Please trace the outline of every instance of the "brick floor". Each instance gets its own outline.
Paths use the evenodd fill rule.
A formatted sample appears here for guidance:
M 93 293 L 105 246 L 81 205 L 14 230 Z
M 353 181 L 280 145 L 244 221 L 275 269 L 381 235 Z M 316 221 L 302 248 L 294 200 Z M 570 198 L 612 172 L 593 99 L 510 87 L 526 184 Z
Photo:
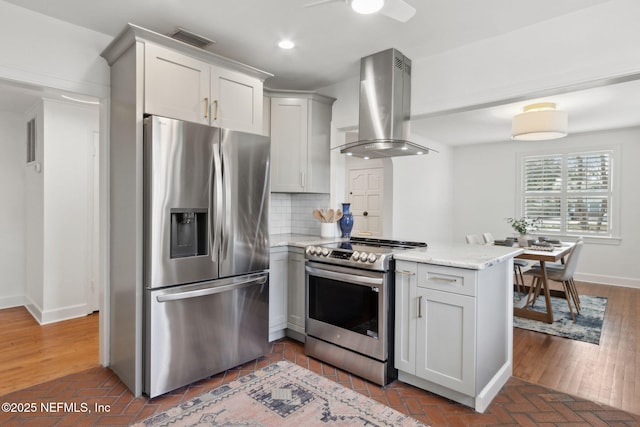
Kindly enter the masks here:
M 272 344 L 270 353 L 254 361 L 150 400 L 144 397 L 134 398 L 113 372 L 107 368 L 97 367 L 6 395 L 0 398 L 1 402 L 9 404 L 14 412 L 3 410 L 0 414 L 0 426 L 125 426 L 145 418 L 279 360 L 289 360 L 434 427 L 447 426 L 640 426 L 640 416 L 631 414 L 529 383 L 512 377 L 498 395 L 484 414 L 480 414 L 469 408 L 433 394 L 396 381 L 382 388 L 304 355 L 303 345 L 287 338 Z

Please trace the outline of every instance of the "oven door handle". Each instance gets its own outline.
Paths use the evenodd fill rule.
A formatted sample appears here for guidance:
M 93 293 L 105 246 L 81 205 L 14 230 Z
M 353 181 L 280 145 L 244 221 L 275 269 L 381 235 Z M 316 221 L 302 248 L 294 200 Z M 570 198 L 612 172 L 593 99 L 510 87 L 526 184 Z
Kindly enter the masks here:
M 313 276 L 325 278 L 329 279 L 333 279 L 354 284 L 367 286 L 374 285 L 380 286 L 383 285 L 383 278 L 377 278 L 361 276 L 356 274 L 348 274 L 337 272 L 306 266 L 305 268 L 306 272 Z

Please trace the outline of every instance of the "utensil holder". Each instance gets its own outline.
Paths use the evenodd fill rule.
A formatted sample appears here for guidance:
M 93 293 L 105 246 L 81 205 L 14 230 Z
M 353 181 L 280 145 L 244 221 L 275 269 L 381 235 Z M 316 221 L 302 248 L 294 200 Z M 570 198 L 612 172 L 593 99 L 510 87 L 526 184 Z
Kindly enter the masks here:
M 321 223 L 321 237 L 324 238 L 330 238 L 335 237 L 336 233 L 336 223 Z

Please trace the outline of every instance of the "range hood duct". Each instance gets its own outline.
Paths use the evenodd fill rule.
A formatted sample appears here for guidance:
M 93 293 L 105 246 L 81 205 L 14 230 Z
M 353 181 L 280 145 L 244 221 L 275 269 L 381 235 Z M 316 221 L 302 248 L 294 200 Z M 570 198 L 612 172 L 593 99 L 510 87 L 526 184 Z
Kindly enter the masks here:
M 395 49 L 389 49 L 361 59 L 360 80 L 359 115 L 359 130 L 358 141 L 352 142 L 340 147 L 341 153 L 362 158 L 382 158 L 411 155 L 426 154 L 431 150 L 407 140 L 409 134 L 411 79 L 411 60 Z

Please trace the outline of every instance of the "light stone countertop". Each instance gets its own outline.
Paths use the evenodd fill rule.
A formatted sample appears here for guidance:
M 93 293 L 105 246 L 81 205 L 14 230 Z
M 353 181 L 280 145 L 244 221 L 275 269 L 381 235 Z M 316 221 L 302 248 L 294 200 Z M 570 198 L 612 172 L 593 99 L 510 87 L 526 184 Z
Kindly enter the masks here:
M 476 245 L 463 243 L 441 244 L 434 243 L 429 245 L 426 249 L 422 248 L 405 251 L 394 255 L 395 260 L 400 260 L 454 267 L 478 270 L 483 269 L 521 254 L 524 252 L 522 248 L 488 245 Z
M 291 234 L 272 234 L 270 237 L 270 247 L 272 248 L 277 247 L 292 246 L 304 248 L 309 245 L 326 244 L 336 242 L 347 241 L 348 239 L 337 236 L 332 238 L 325 238 L 315 235 Z

